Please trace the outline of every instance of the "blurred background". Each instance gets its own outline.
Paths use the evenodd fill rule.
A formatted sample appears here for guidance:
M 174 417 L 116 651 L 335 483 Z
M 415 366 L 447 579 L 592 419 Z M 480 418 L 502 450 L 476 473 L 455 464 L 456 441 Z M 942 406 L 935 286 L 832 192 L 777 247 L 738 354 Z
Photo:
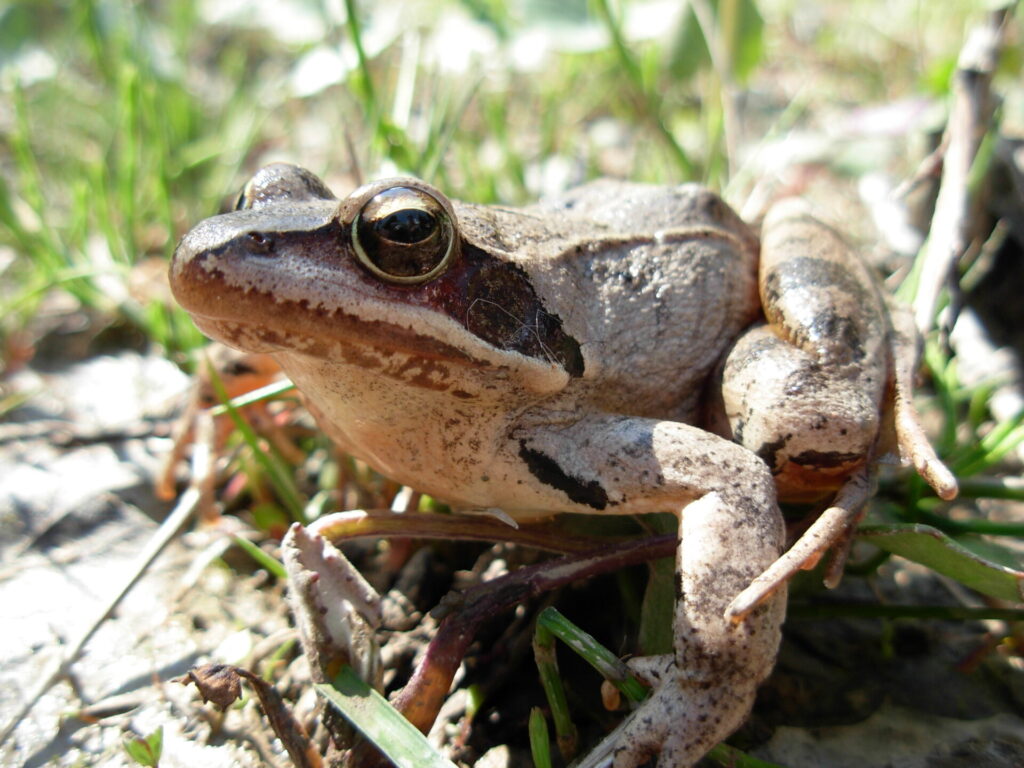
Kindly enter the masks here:
M 738 745 L 790 768 L 876 766 L 899 754 L 909 768 L 1010 768 L 1024 762 L 1024 671 L 1018 598 L 1022 569 L 1024 398 L 1020 375 L 1024 344 L 1024 261 L 1024 49 L 1020 6 L 992 0 L 846 0 L 278 0 L 0 0 L 0 514 L 0 720 L 16 711 L 61 641 L 91 620 L 170 506 L 153 493 L 203 337 L 168 295 L 165 267 L 179 237 L 199 220 L 229 207 L 252 172 L 273 160 L 299 163 L 322 177 L 339 197 L 368 179 L 401 173 L 423 177 L 454 198 L 481 203 L 524 204 L 600 175 L 669 184 L 697 180 L 719 191 L 752 223 L 780 195 L 802 194 L 897 286 L 909 274 L 929 235 L 961 49 L 994 9 L 1010 7 L 991 82 L 993 109 L 980 127 L 978 161 L 971 164 L 971 249 L 938 305 L 947 308 L 926 348 L 928 426 L 965 485 L 963 502 L 942 509 L 913 477 L 887 483 L 871 514 L 877 529 L 928 522 L 984 554 L 974 561 L 946 544 L 932 560 L 889 544 L 915 563 L 873 551 L 849 571 L 841 598 L 868 603 L 861 613 L 794 602 L 781 661 Z M 49 690 L 0 752 L 0 763 L 26 765 L 128 765 L 121 740 L 165 730 L 168 765 L 253 765 L 285 760 L 250 705 L 241 721 L 209 715 L 188 691 L 164 682 L 203 658 L 237 662 L 274 655 L 273 679 L 295 656 L 273 566 L 230 550 L 239 539 L 253 540 L 271 555 L 290 518 L 330 509 L 389 505 L 394 486 L 332 453 L 289 402 L 302 452 L 286 461 L 300 488 L 282 491 L 257 459 L 258 439 L 232 437 L 217 499 L 237 516 L 236 539 L 184 537 L 89 645 L 75 685 Z M 503 765 L 525 765 L 525 713 L 540 700 L 532 658 L 484 657 L 469 659 L 461 707 L 449 712 L 447 749 L 468 766 L 494 745 L 514 744 Z M 430 585 L 417 610 L 425 611 L 478 562 L 479 549 L 414 550 L 389 544 L 363 550 L 361 565 L 383 581 Z M 639 572 L 572 596 L 598 630 L 614 624 L 632 637 L 645 574 Z M 494 648 L 528 648 L 529 615 L 488 635 Z M 822 592 L 819 577 L 793 589 L 802 598 Z M 607 640 L 618 654 L 630 650 L 618 635 Z M 940 577 L 920 562 L 966 575 Z M 504 669 L 497 694 L 484 683 Z M 984 598 L 966 588 L 995 584 Z M 592 673 L 585 695 L 598 698 Z
M 890 237 L 892 247 L 911 253 L 919 243 L 898 217 L 879 231 L 864 218 L 871 210 L 935 146 L 945 123 L 951 75 L 968 27 L 982 19 L 985 5 L 971 0 L 831 3 L 778 0 L 631 1 L 593 0 L 467 0 L 360 3 L 355 0 L 188 0 L 172 3 L 83 0 L 0 4 L 0 261 L 6 366 L 29 356 L 36 331 L 26 328 L 55 296 L 84 305 L 112 323 L 127 323 L 173 354 L 199 343 L 179 313 L 160 300 L 148 259 L 165 259 L 189 225 L 219 209 L 260 165 L 282 158 L 309 167 L 343 195 L 362 180 L 401 172 L 426 178 L 457 198 L 481 202 L 523 203 L 599 175 L 669 183 L 696 179 L 722 191 L 734 205 L 755 216 L 772 196 L 790 191 L 818 195 L 858 240 Z M 1020 46 L 1010 44 L 999 77 L 1007 84 L 1004 122 L 1021 125 Z

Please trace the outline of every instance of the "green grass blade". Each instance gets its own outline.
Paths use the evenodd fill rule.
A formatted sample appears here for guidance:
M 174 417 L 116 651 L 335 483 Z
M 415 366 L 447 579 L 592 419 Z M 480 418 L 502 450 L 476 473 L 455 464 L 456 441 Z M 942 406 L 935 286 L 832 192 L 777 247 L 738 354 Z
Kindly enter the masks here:
M 436 752 L 423 735 L 376 691 L 358 677 L 352 669 L 346 665 L 332 683 L 315 685 L 317 692 L 333 706 L 358 730 L 396 765 L 420 768 L 455 768 L 454 764 Z
M 532 757 L 535 768 L 552 768 L 552 763 L 550 749 L 550 740 L 546 720 L 540 708 L 534 707 L 531 711 L 529 719 L 529 735 Z
M 887 551 L 928 567 L 984 594 L 1016 602 L 1024 601 L 1024 571 L 1016 557 L 1009 551 L 978 539 L 966 536 L 955 540 L 933 527 L 919 524 L 884 524 L 864 526 L 858 529 L 858 538 Z
M 360 21 L 358 4 L 353 0 L 345 0 L 346 20 L 349 34 L 357 55 L 358 65 L 358 86 L 366 112 L 365 119 L 367 124 L 373 128 L 378 143 L 385 140 L 385 132 L 368 58 L 366 54 L 362 39 L 362 27 Z
M 547 607 L 538 617 L 538 624 L 565 643 L 603 676 L 617 687 L 630 700 L 636 702 L 643 701 L 648 693 L 648 689 L 634 677 L 627 666 L 614 654 L 599 643 L 593 636 L 579 628 L 553 607 Z
M 555 727 L 557 741 L 561 755 L 567 760 L 575 754 L 578 744 L 578 732 L 572 720 L 558 668 L 554 642 L 555 636 L 539 621 L 536 626 L 533 644 L 535 659 L 542 686 L 546 695 Z M 533 715 L 531 715 L 531 745 L 535 741 L 532 725 Z M 539 765 L 536 748 L 534 750 L 534 762 Z M 544 731 L 545 744 L 547 744 L 547 728 L 545 722 Z
M 664 142 L 684 178 L 694 178 L 696 174 L 696 167 L 663 119 L 661 101 L 645 84 L 641 68 L 636 58 L 627 44 L 620 21 L 613 12 L 607 0 L 595 0 L 595 5 L 612 41 L 613 48 L 620 63 L 628 78 L 647 120 Z
M 280 380 L 237 396 L 230 401 L 230 408 L 239 409 L 255 403 L 271 400 L 291 390 L 295 390 L 295 386 L 290 380 L 282 379 Z M 220 416 L 228 413 L 229 407 L 226 403 L 212 407 L 211 412 L 213 416 Z
M 293 520 L 304 524 L 308 523 L 305 514 L 305 500 L 295 484 L 292 474 L 285 463 L 274 451 L 272 445 L 268 451 L 261 446 L 259 438 L 249 423 L 228 400 L 221 381 L 217 377 L 211 364 L 211 382 L 218 397 L 226 408 L 227 413 L 246 442 L 252 449 L 256 460 L 267 474 L 270 481 Z
M 260 548 L 253 542 L 243 536 L 233 535 L 232 540 L 261 566 L 278 579 L 282 580 L 286 578 L 287 574 L 283 564 L 278 560 Z

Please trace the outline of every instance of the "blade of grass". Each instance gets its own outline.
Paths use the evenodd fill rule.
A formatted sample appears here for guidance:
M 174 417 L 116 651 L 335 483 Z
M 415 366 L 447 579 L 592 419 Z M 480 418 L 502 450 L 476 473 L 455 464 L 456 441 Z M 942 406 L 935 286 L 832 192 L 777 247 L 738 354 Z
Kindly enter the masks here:
M 277 455 L 272 446 L 267 449 L 263 448 L 257 435 L 238 409 L 233 406 L 227 397 L 223 384 L 217 375 L 214 365 L 209 365 L 212 386 L 227 412 L 246 443 L 252 449 L 254 457 L 267 474 L 270 481 L 293 520 L 304 525 L 308 524 L 305 513 L 305 501 L 295 485 L 292 474 L 283 460 Z
M 379 150 L 386 150 L 382 142 L 386 141 L 375 87 L 362 39 L 362 30 L 359 17 L 359 9 L 355 0 L 345 0 L 346 16 L 346 22 L 351 41 L 357 54 L 358 68 L 357 88 L 361 96 L 365 111 L 365 122 L 374 130 L 374 140 Z
M 604 677 L 621 691 L 630 701 L 637 702 L 644 701 L 649 690 L 635 678 L 625 663 L 598 642 L 593 636 L 579 628 L 553 607 L 548 607 L 538 616 L 537 625 L 560 639 Z
M 319 684 L 315 686 L 317 693 L 325 699 L 371 742 L 397 765 L 421 768 L 455 768 L 454 764 L 436 752 L 423 734 L 414 727 L 378 693 L 357 676 L 351 668 L 346 665 L 331 684 Z
M 959 483 L 960 491 L 959 498 L 988 498 L 1024 501 L 1024 478 L 1018 477 L 1006 477 L 977 476 L 961 479 Z M 1022 530 L 1018 535 L 1024 537 L 1024 530 Z M 998 524 L 988 520 L 993 525 Z
M 857 539 L 869 542 L 880 548 L 926 566 L 982 593 L 1018 603 L 1024 598 L 1024 575 L 1019 564 L 1014 568 L 993 561 L 990 556 L 982 555 L 964 545 L 969 543 L 966 539 L 954 540 L 934 527 L 920 524 L 879 524 L 860 527 Z
M 984 436 L 962 456 L 953 462 L 952 469 L 958 476 L 967 477 L 985 470 L 990 467 L 1019 445 L 1024 438 L 1024 410 L 1015 417 L 995 426 L 989 433 Z
M 665 144 L 684 178 L 696 178 L 696 167 L 663 120 L 660 98 L 645 86 L 640 66 L 626 42 L 621 25 L 609 5 L 608 0 L 594 0 L 594 4 L 611 39 L 613 48 L 643 115 Z
M 539 621 L 535 629 L 533 648 L 537 667 L 554 723 L 559 751 L 565 761 L 569 761 L 576 753 L 578 746 L 578 732 L 572 720 L 558 668 L 555 646 L 555 636 Z M 544 745 L 548 744 L 546 722 L 544 728 Z M 531 744 L 534 744 L 534 733 L 531 727 Z M 534 759 L 537 764 L 537 755 L 535 750 Z
M 229 408 L 240 409 L 249 405 L 272 399 L 286 392 L 295 389 L 295 385 L 287 379 L 283 379 L 230 399 L 230 406 L 223 403 L 212 408 L 211 412 L 213 416 L 220 416 L 229 412 Z
M 284 580 L 287 575 L 283 564 L 278 560 L 263 550 L 250 540 L 242 536 L 236 535 L 232 535 L 232 540 L 261 566 L 279 580 Z
M 787 619 L 875 618 L 894 619 L 927 619 L 951 621 L 984 621 L 988 620 L 1019 621 L 1024 620 L 1024 610 L 992 607 L 942 606 L 863 604 L 837 603 L 804 603 L 796 601 L 790 603 L 787 609 Z
M 529 720 L 529 737 L 531 749 L 531 754 L 535 768 L 552 768 L 552 763 L 550 751 L 550 740 L 546 720 L 540 708 L 535 707 L 531 709 Z

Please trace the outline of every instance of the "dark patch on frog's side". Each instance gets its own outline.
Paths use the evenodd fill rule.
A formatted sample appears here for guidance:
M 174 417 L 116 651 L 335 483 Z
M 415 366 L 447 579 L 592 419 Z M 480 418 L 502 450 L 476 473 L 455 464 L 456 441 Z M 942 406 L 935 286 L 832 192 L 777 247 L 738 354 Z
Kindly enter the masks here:
M 579 342 L 563 330 L 561 319 L 544 308 L 526 272 L 517 265 L 494 257 L 472 245 L 462 244 L 460 259 L 442 275 L 422 287 L 423 303 L 430 304 L 451 317 L 480 339 L 502 350 L 518 352 L 529 357 L 558 363 L 574 378 L 584 374 L 584 363 Z
M 818 339 L 839 340 L 841 349 L 848 354 L 835 362 L 856 362 L 864 359 L 866 352 L 860 327 L 854 319 L 840 314 L 833 309 L 827 309 L 819 312 L 811 325 L 805 329 L 797 329 L 794 333 L 794 340 L 801 346 L 805 343 L 815 343 Z
M 865 457 L 863 453 L 853 452 L 825 451 L 805 451 L 797 456 L 791 457 L 790 461 L 796 464 L 812 468 L 841 468 L 862 463 Z
M 597 510 L 604 510 L 610 503 L 607 493 L 597 480 L 585 481 L 572 476 L 565 472 L 555 459 L 540 451 L 528 447 L 525 440 L 520 440 L 519 456 L 523 459 L 531 473 L 544 484 L 564 492 L 571 501 L 588 506 Z
M 811 469 L 818 469 L 841 468 L 856 465 L 864 461 L 864 453 L 831 451 L 805 451 L 800 454 L 786 458 L 787 462 Z M 778 465 L 778 453 L 784 449 L 792 435 L 787 435 L 777 440 L 762 444 L 755 452 L 768 466 L 775 475 L 782 470 L 782 466 Z
M 788 435 L 775 441 L 764 443 L 755 451 L 756 455 L 762 459 L 773 473 L 777 473 L 782 468 L 776 465 L 778 452 L 784 448 L 792 435 Z

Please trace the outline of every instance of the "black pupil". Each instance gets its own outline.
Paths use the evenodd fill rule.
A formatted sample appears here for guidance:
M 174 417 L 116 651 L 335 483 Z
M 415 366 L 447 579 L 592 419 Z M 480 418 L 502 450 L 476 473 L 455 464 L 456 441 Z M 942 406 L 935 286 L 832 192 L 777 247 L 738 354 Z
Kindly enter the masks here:
M 393 242 L 405 244 L 415 244 L 427 239 L 435 230 L 435 218 L 429 213 L 419 209 L 405 209 L 393 213 L 376 223 L 375 229 L 379 235 Z

